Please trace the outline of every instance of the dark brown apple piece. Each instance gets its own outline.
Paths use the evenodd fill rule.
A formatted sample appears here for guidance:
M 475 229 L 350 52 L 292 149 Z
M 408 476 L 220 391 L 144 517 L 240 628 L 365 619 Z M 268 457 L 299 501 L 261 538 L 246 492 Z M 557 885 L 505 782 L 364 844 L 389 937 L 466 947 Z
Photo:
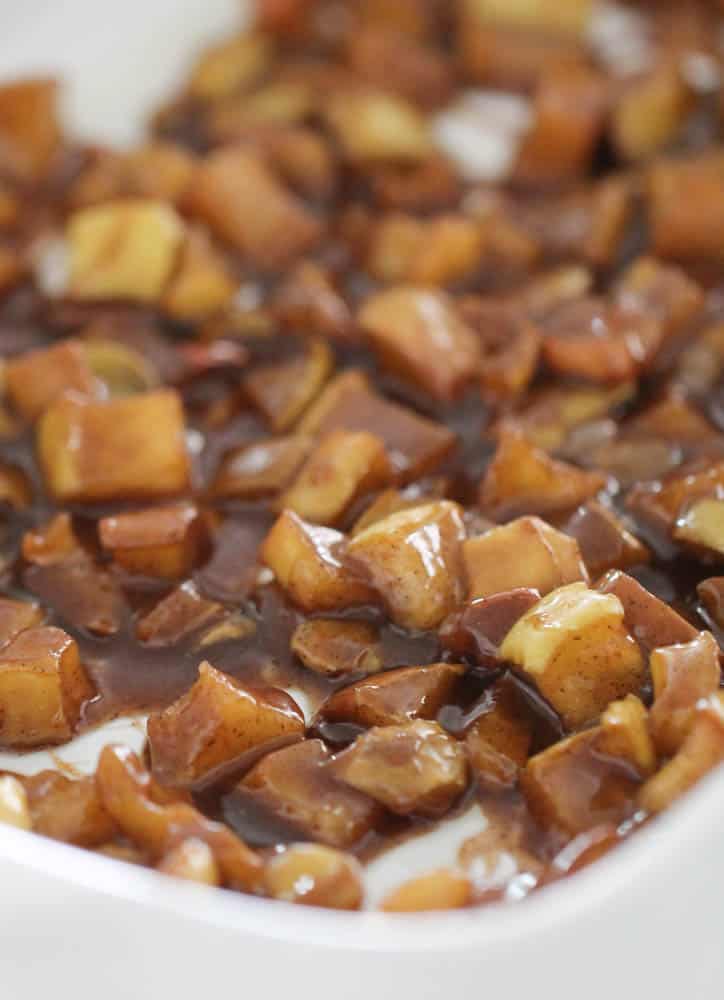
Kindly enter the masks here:
M 621 571 L 610 571 L 598 583 L 596 588 L 605 594 L 612 594 L 618 598 L 624 608 L 624 621 L 627 629 L 647 655 L 655 648 L 690 642 L 697 637 L 697 630 L 669 605 L 644 588 L 639 582 Z
M 382 669 L 383 663 L 378 630 L 371 624 L 361 621 L 316 618 L 300 623 L 295 630 L 290 645 L 305 667 L 325 676 L 336 676 L 355 673 L 372 674 Z
M 221 619 L 224 614 L 223 605 L 202 597 L 193 582 L 187 581 L 171 592 L 136 622 L 136 636 L 140 642 L 153 646 L 169 646 L 181 641 L 204 627 Z

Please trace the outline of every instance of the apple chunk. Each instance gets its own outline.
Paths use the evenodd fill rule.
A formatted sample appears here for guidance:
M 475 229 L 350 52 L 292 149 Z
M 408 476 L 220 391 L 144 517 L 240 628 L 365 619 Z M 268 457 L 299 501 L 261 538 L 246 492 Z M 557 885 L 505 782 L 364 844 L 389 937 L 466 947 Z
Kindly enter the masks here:
M 282 690 L 274 688 L 249 688 L 203 661 L 199 668 L 198 679 L 188 692 L 164 710 L 151 715 L 148 722 L 148 735 L 153 774 L 162 784 L 177 787 L 199 787 L 217 779 L 229 770 L 251 765 L 258 756 L 301 738 L 304 732 L 304 716 L 294 700 Z
M 77 644 L 68 634 L 58 628 L 38 627 L 24 631 L 0 652 L 0 746 L 29 747 L 69 741 L 78 722 L 83 704 L 93 696 L 93 689 L 80 662 Z
M 436 627 L 460 600 L 462 589 L 462 569 L 461 544 L 465 536 L 461 510 L 457 504 L 447 501 L 440 501 L 397 512 L 372 524 L 352 538 L 347 549 L 348 563 L 365 574 L 387 605 L 390 616 L 395 623 L 406 628 L 427 629 Z
M 99 522 L 100 541 L 104 548 L 112 553 L 114 562 L 130 573 L 160 579 L 173 580 L 185 577 L 194 566 L 202 552 L 206 541 L 206 525 L 197 507 L 190 503 L 182 503 L 106 517 Z
M 588 575 L 576 540 L 564 534 L 537 517 L 522 517 L 506 525 L 493 528 L 481 535 L 464 541 L 462 548 L 468 582 L 468 600 L 473 600 L 520 588 L 536 589 L 542 596 L 558 587 L 577 581 L 588 581 Z
M 333 767 L 335 775 L 348 785 L 368 795 L 396 813 L 404 815 L 413 814 L 434 817 L 443 815 L 464 790 L 467 782 L 467 763 L 463 746 L 434 722 L 415 720 L 401 724 L 374 728 L 358 737 L 352 745 L 336 757 Z
M 567 728 L 575 729 L 597 718 L 612 700 L 640 691 L 645 679 L 645 666 L 639 647 L 624 627 L 624 607 L 616 596 L 591 590 L 583 583 L 574 583 L 551 592 L 522 616 L 507 635 L 501 646 L 500 655 L 526 674 L 558 713 Z
M 719 688 L 721 677 L 718 645 L 711 632 L 702 632 L 689 642 L 653 649 L 649 660 L 654 692 L 654 703 L 650 711 L 651 731 L 657 746 L 662 753 L 672 755 L 681 747 L 692 725 L 699 700 L 715 693 Z
M 684 513 L 679 518 L 673 533 L 675 539 L 688 544 L 697 549 L 720 556 L 724 554 L 724 500 L 715 497 L 699 499 Z
M 0 597 L 0 648 L 8 644 L 22 632 L 41 623 L 44 617 L 43 612 L 35 602 L 14 600 L 9 598 Z
M 128 198 L 109 202 L 81 210 L 72 215 L 66 227 L 70 254 L 70 295 L 87 300 L 124 299 L 151 302 L 159 299 L 172 273 L 183 238 L 184 230 L 182 221 L 171 206 L 161 201 Z
M 279 500 L 279 507 L 293 510 L 301 517 L 320 524 L 335 524 L 357 498 L 386 485 L 392 477 L 392 471 L 382 440 L 367 432 L 337 430 L 329 433 L 317 446 L 299 472 L 296 478 Z
M 47 409 L 39 421 L 37 431 L 37 450 L 47 486 L 58 501 L 91 501 L 162 496 L 181 492 L 189 486 L 190 466 L 185 444 L 183 410 L 180 398 L 175 391 L 165 389 L 107 401 L 89 401 L 75 397 L 67 397 L 59 400 Z
M 28 421 L 35 421 L 47 406 L 66 391 L 73 390 L 81 394 L 91 396 L 95 395 L 96 385 L 82 342 L 74 339 L 68 339 L 57 345 L 25 354 L 18 358 L 8 361 L 5 371 L 7 392 L 17 411 Z
M 345 541 L 345 536 L 334 529 L 308 524 L 291 511 L 284 511 L 272 527 L 261 547 L 261 557 L 274 573 L 279 584 L 296 604 L 308 611 L 328 611 L 371 602 L 374 595 L 369 587 L 351 574 L 342 564 L 340 550 Z
M 455 310 L 452 301 L 443 294 L 424 287 L 400 286 L 379 293 L 368 299 L 361 308 L 358 318 L 359 325 L 367 334 L 383 366 L 407 378 L 437 399 L 449 402 L 477 375 L 481 358 L 480 345 L 477 337 Z

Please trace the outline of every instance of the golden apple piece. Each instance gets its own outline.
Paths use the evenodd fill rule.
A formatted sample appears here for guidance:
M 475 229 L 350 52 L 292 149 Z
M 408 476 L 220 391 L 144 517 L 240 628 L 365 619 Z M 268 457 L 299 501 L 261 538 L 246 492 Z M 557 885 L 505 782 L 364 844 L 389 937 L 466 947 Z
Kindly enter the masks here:
M 186 148 L 180 145 L 155 139 L 145 143 L 141 146 L 128 152 L 125 156 L 124 165 L 129 193 L 151 198 L 155 198 L 177 204 L 182 202 L 193 177 L 196 160 L 194 155 Z
M 697 594 L 710 621 L 720 628 L 724 628 L 724 577 L 718 576 L 708 578 L 697 584 Z
M 31 747 L 64 742 L 70 739 L 79 720 L 83 706 L 93 695 L 93 688 L 80 662 L 77 643 L 61 629 L 50 627 L 34 627 L 22 632 L 0 652 L 0 745 L 7 747 Z
M 650 72 L 633 80 L 623 91 L 614 103 L 610 127 L 612 141 L 616 150 L 624 160 L 633 161 L 641 160 L 654 154 L 671 143 L 683 128 L 694 103 L 694 96 L 678 65 L 673 62 L 663 62 Z
M 594 727 L 560 741 L 530 759 L 521 773 L 521 788 L 531 813 L 542 827 L 555 832 L 566 839 L 570 839 L 601 824 L 610 823 L 618 824 L 635 811 L 637 794 L 641 786 L 640 779 L 628 759 L 605 755 L 597 749 L 603 728 Z
M 158 862 L 189 838 L 202 840 L 212 852 L 219 870 L 222 884 L 241 891 L 254 892 L 261 888 L 262 864 L 258 856 L 224 825 L 208 819 L 194 807 L 163 790 L 146 771 L 136 755 L 126 747 L 109 745 L 101 751 L 96 777 L 103 804 L 123 835 L 150 860 Z
M 60 841 L 86 847 L 100 846 L 113 838 L 116 832 L 116 824 L 103 806 L 94 777 L 72 778 L 53 770 L 45 770 L 23 779 L 33 827 L 36 832 Z
M 32 821 L 28 805 L 26 792 L 22 782 L 19 778 L 12 775 L 1 775 L 0 780 L 0 823 L 26 830 L 32 830 Z
M 669 605 L 654 595 L 632 577 L 620 571 L 614 570 L 604 575 L 596 584 L 597 590 L 604 594 L 616 596 L 624 608 L 624 622 L 629 633 L 634 636 L 644 653 L 649 654 L 654 648 L 690 642 L 697 637 L 697 629 L 680 615 Z
M 568 729 L 575 729 L 597 718 L 611 701 L 640 691 L 645 681 L 645 664 L 638 646 L 624 625 L 624 608 L 618 597 L 589 589 L 584 582 L 567 585 L 551 592 L 522 616 L 507 635 L 500 648 L 500 656 L 526 675 L 555 709 Z
M 570 32 L 576 35 L 583 34 L 588 25 L 593 8 L 592 0 L 522 0 L 465 0 L 465 9 L 482 21 L 489 21 L 496 24 L 504 24 L 523 29 L 528 28 L 544 32 Z
M 259 152 L 265 153 L 276 168 L 292 182 L 310 166 L 300 161 L 309 156 L 309 143 L 296 144 L 299 161 L 294 165 L 292 148 L 279 140 L 285 131 L 308 137 L 313 133 L 303 128 L 304 121 L 317 112 L 317 94 L 307 81 L 281 78 L 255 88 L 252 92 L 235 95 L 214 104 L 205 116 L 205 125 L 215 145 L 223 146 L 252 138 Z M 325 140 L 319 136 L 319 140 L 323 145 Z
M 319 708 L 319 717 L 330 722 L 346 722 L 365 727 L 399 724 L 418 718 L 434 720 L 440 709 L 450 698 L 465 670 L 463 664 L 441 663 L 427 665 L 397 668 L 358 681 L 333 693 Z
M 361 867 L 355 856 L 322 845 L 301 843 L 289 845 L 270 857 L 265 866 L 264 886 L 267 894 L 272 898 L 292 902 L 335 909 L 356 910 L 360 908 L 364 894 Z
M 437 817 L 444 815 L 465 789 L 467 782 L 467 762 L 463 745 L 449 735 L 436 723 L 419 719 L 401 724 L 373 728 L 357 737 L 351 746 L 336 756 L 333 766 L 334 773 L 341 781 L 376 800 L 392 811 L 401 815 L 415 815 Z
M 271 37 L 257 32 L 244 32 L 233 36 L 207 49 L 199 59 L 191 74 L 188 86 L 190 97 L 205 101 L 216 101 L 236 92 L 253 86 L 268 71 L 274 56 L 274 49 Z
M 165 580 L 175 580 L 187 576 L 202 556 L 208 543 L 207 523 L 196 505 L 188 501 L 178 504 L 163 506 L 101 518 L 98 526 L 101 545 L 111 554 L 114 562 L 129 573 Z
M 506 427 L 501 433 L 498 447 L 480 485 L 479 500 L 482 511 L 496 519 L 506 519 L 524 514 L 546 514 L 573 508 L 591 498 L 605 486 L 605 477 L 595 472 L 584 471 L 568 463 L 556 460 L 534 446 L 519 432 Z
M 589 501 L 578 509 L 564 525 L 565 533 L 577 541 L 584 562 L 591 576 L 595 579 L 605 572 L 612 569 L 626 569 L 649 561 L 650 553 L 647 547 L 628 529 L 624 523 L 613 511 L 596 501 Z
M 673 534 L 675 539 L 704 551 L 724 555 L 724 500 L 713 497 L 696 500 L 678 519 Z
M 277 520 L 262 544 L 261 558 L 275 574 L 277 581 L 292 601 L 307 611 L 329 611 L 372 602 L 374 595 L 369 586 L 351 573 L 342 563 L 342 548 L 345 542 L 345 535 L 333 529 L 307 523 L 291 511 L 284 511 Z
M 680 749 L 690 730 L 695 716 L 697 702 L 715 693 L 720 686 L 721 674 L 718 645 L 711 632 L 701 632 L 689 642 L 657 648 L 652 651 L 649 660 L 655 700 L 650 711 L 651 732 L 658 750 L 665 755 L 672 756 Z
M 220 604 L 202 597 L 192 580 L 188 580 L 171 592 L 136 622 L 136 637 L 140 642 L 153 646 L 171 646 L 207 626 L 217 623 L 224 615 L 224 607 Z
M 331 847 L 350 848 L 360 841 L 380 819 L 382 810 L 374 800 L 337 780 L 330 767 L 331 755 L 321 740 L 309 739 L 266 755 L 223 801 L 224 815 L 230 826 L 243 825 L 246 816 L 261 813 L 273 818 L 288 831 L 288 837 L 275 836 L 275 841 L 300 839 L 300 835 Z
M 667 264 L 650 256 L 641 256 L 635 260 L 616 283 L 613 290 L 615 301 L 626 309 L 649 314 L 662 325 L 665 341 L 679 332 L 700 313 L 705 301 L 705 291 L 686 271 L 675 265 Z M 651 407 L 635 420 L 634 424 L 641 427 L 647 424 L 652 413 L 662 416 L 671 412 L 671 408 L 687 409 L 686 400 L 670 396 Z M 689 406 L 689 414 L 699 416 L 699 423 L 707 428 L 707 422 Z M 675 437 L 687 428 L 682 426 L 674 429 Z
M 659 482 L 637 481 L 626 498 L 626 506 L 635 513 L 642 516 L 660 530 L 673 533 L 683 528 L 683 541 L 687 541 L 687 516 L 700 501 L 717 500 L 724 489 L 724 460 L 705 460 L 675 469 L 670 475 L 648 477 Z M 702 509 L 699 520 L 705 533 L 715 531 L 717 506 L 711 507 L 707 504 Z M 697 523 L 697 514 L 693 513 L 692 524 Z M 707 441 L 707 434 L 699 440 Z M 650 448 L 650 441 L 645 441 L 646 446 Z M 682 425 L 685 433 L 689 430 Z
M 481 358 L 478 338 L 456 312 L 451 301 L 442 293 L 416 286 L 400 286 L 375 294 L 364 303 L 358 314 L 358 325 L 367 333 L 383 367 L 410 380 L 438 400 L 447 401 L 454 399 L 477 374 Z
M 152 773 L 163 785 L 182 788 L 197 788 L 210 784 L 231 773 L 248 768 L 260 756 L 303 737 L 305 726 L 303 713 L 291 697 L 279 688 L 248 687 L 204 661 L 199 668 L 198 678 L 189 691 L 165 709 L 150 716 L 147 725 Z
M 160 200 L 127 198 L 108 202 L 77 211 L 68 220 L 67 233 L 70 261 L 69 295 L 86 300 L 127 299 L 143 302 L 154 302 L 160 298 L 175 266 L 184 235 L 184 224 L 171 206 Z
M 484 250 L 483 231 L 476 221 L 461 215 L 448 214 L 439 216 L 429 221 L 423 221 L 411 216 L 395 213 L 383 219 L 375 229 L 367 266 L 373 276 L 387 282 L 409 282 L 414 285 L 442 287 L 468 277 L 480 263 Z
M 353 72 L 370 84 L 401 94 L 424 108 L 433 108 L 445 103 L 451 97 L 454 81 L 452 67 L 443 53 L 408 33 L 402 33 L 380 23 L 373 12 L 369 24 L 362 23 L 361 30 L 351 33 L 346 55 Z
M 705 775 L 724 760 L 724 705 L 719 694 L 698 703 L 688 733 L 676 755 L 645 783 L 641 789 L 638 800 L 639 807 L 649 813 L 661 812 L 688 791 Z
M 33 487 L 30 479 L 22 469 L 17 467 L 0 463 L 0 503 L 5 504 L 17 511 L 25 510 L 31 505 L 33 498 Z
M 465 535 L 460 506 L 450 501 L 440 501 L 397 512 L 374 523 L 351 539 L 347 547 L 347 562 L 363 573 L 385 602 L 392 620 L 402 627 L 422 630 L 437 627 L 459 602 L 462 595 L 462 565 L 461 544 Z
M 54 346 L 30 352 L 8 361 L 5 367 L 5 381 L 7 393 L 19 414 L 27 421 L 34 422 L 49 405 L 65 392 L 69 390 L 91 397 L 97 394 L 98 386 L 94 378 L 82 343 L 78 339 L 70 338 Z
M 525 709 L 521 699 L 509 679 L 497 682 L 481 696 L 480 703 L 473 708 L 475 718 L 465 730 L 465 745 L 471 769 L 477 780 L 479 786 L 488 791 L 499 791 L 512 788 L 517 783 L 519 770 L 527 761 L 533 737 L 533 728 L 530 715 Z
M 463 908 L 472 902 L 472 886 L 470 880 L 464 873 L 448 868 L 441 868 L 405 882 L 389 893 L 382 902 L 381 909 L 387 912 L 405 912 L 436 911 Z
M 0 596 L 0 649 L 16 638 L 20 633 L 28 629 L 41 624 L 45 614 L 35 602 L 16 600 Z
M 309 435 L 294 434 L 257 441 L 230 452 L 223 460 L 212 485 L 212 493 L 215 497 L 249 499 L 277 494 L 288 485 L 312 449 L 315 440 Z
M 314 261 L 302 260 L 281 283 L 274 294 L 273 305 L 275 314 L 283 324 L 291 328 L 305 329 L 311 333 L 344 341 L 356 339 L 350 311 L 345 299 L 335 286 L 330 271 Z
M 161 304 L 163 309 L 173 317 L 182 321 L 192 321 L 202 319 L 229 304 L 237 287 L 223 257 L 214 247 L 207 234 L 200 227 L 189 230 L 181 250 L 178 266 L 164 292 Z
M 58 501 L 89 501 L 166 496 L 184 491 L 189 487 L 190 465 L 186 449 L 184 415 L 180 397 L 174 390 L 160 389 L 130 397 L 95 402 L 68 397 L 58 400 L 45 411 L 37 426 L 36 444 L 41 467 L 49 490 Z
M 436 466 L 452 449 L 456 440 L 455 436 L 447 427 L 419 415 L 412 410 L 388 400 L 374 392 L 364 374 L 360 370 L 350 369 L 333 378 L 304 416 L 299 426 L 301 433 L 320 434 L 333 429 L 362 430 L 373 434 L 383 441 L 396 472 L 406 483 L 419 478 Z
M 577 541 L 554 528 L 539 518 L 531 516 L 519 518 L 505 525 L 492 528 L 483 534 L 463 541 L 462 549 L 468 583 L 468 600 L 488 597 L 519 588 L 535 589 L 542 596 L 559 587 L 577 581 L 588 582 L 588 576 Z
M 19 179 L 31 182 L 45 176 L 61 144 L 62 137 L 57 108 L 58 84 L 56 80 L 48 78 L 26 78 L 4 83 L 0 88 L 0 143 L 11 170 Z
M 322 524 L 334 525 L 357 499 L 386 485 L 392 477 L 393 472 L 382 441 L 370 433 L 339 430 L 331 432 L 322 439 L 306 461 L 289 488 L 279 498 L 277 507 L 291 510 L 306 520 Z
M 346 674 L 372 674 L 382 670 L 383 663 L 378 630 L 367 622 L 342 619 L 314 618 L 301 623 L 296 628 L 291 639 L 290 648 L 307 668 L 321 675 L 334 677 Z
M 681 261 L 717 261 L 722 256 L 719 235 L 724 217 L 724 160 L 719 150 L 683 159 L 656 158 L 647 172 L 647 201 L 651 252 L 656 258 Z
M 596 746 L 598 752 L 608 756 L 628 761 L 641 777 L 647 777 L 656 770 L 657 756 L 650 730 L 649 714 L 640 698 L 630 693 L 623 699 L 610 703 L 601 716 L 600 727 L 601 731 Z
M 158 871 L 168 875 L 205 885 L 216 886 L 221 885 L 221 873 L 211 848 L 203 840 L 193 837 L 189 837 L 170 850 L 161 860 L 157 866 Z
M 258 366 L 246 375 L 243 382 L 246 393 L 254 405 L 261 413 L 275 432 L 284 431 L 294 425 L 322 390 L 334 367 L 334 359 L 329 346 L 323 338 L 312 338 L 306 342 L 301 354 L 288 360 Z M 306 432 L 306 428 L 302 424 L 299 429 Z
M 246 256 L 250 264 L 264 271 L 281 271 L 317 243 L 322 233 L 322 226 L 299 199 L 285 188 L 263 161 L 243 147 L 227 147 L 209 154 L 199 167 L 189 195 L 190 209 L 207 224 L 215 235 Z
M 91 327 L 84 342 L 85 355 L 93 374 L 102 384 L 107 395 L 112 398 L 131 395 L 155 388 L 160 384 L 159 374 L 154 364 L 139 351 L 120 341 L 109 339 L 103 336 L 102 326 L 97 333 Z
M 381 90 L 347 89 L 328 97 L 324 117 L 339 143 L 344 157 L 355 163 L 421 161 L 433 152 L 433 143 L 426 120 L 416 107 L 403 98 Z

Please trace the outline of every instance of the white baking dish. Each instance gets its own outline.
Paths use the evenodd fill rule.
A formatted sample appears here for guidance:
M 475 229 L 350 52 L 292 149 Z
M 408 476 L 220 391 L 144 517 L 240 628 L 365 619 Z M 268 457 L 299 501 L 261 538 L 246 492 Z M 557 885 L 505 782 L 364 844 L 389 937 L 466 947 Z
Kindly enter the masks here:
M 0 827 L 0 999 L 5 1000 L 102 1000 L 197 1000 L 237 996 L 266 1000 L 369 1000 L 389 997 L 446 998 L 634 1000 L 639 998 L 703 1000 L 720 995 L 724 969 L 721 922 L 724 887 L 724 775 L 716 774 L 680 805 L 591 869 L 520 904 L 449 914 L 410 917 L 326 912 L 196 887 L 6 827 Z M 128 0 L 116 5 L 83 0 L 0 0 L 0 77 L 28 71 L 58 72 L 69 81 L 67 112 L 71 125 L 86 135 L 121 142 L 134 138 L 144 113 L 173 85 L 193 49 L 239 20 L 239 0 Z

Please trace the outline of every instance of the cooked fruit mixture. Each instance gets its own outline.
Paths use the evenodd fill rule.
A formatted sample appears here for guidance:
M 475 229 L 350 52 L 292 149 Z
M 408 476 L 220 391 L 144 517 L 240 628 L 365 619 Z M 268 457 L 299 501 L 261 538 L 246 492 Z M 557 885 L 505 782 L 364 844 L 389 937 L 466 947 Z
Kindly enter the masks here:
M 459 847 L 457 864 L 402 884 L 381 904 L 389 911 L 454 908 L 521 898 L 602 856 L 676 800 L 724 758 L 720 644 L 724 634 L 724 380 L 724 106 L 721 4 L 700 2 L 617 5 L 579 0 L 367 0 L 259 0 L 256 24 L 202 53 L 180 95 L 153 118 L 146 143 L 128 151 L 81 145 L 59 128 L 54 80 L 18 80 L 0 88 L 0 748 L 16 754 L 60 744 L 123 713 L 148 716 L 146 752 L 108 744 L 91 776 L 52 771 L 0 775 L 0 821 L 183 878 L 283 900 L 352 910 L 364 904 L 364 864 L 381 851 L 480 805 L 489 825 Z

